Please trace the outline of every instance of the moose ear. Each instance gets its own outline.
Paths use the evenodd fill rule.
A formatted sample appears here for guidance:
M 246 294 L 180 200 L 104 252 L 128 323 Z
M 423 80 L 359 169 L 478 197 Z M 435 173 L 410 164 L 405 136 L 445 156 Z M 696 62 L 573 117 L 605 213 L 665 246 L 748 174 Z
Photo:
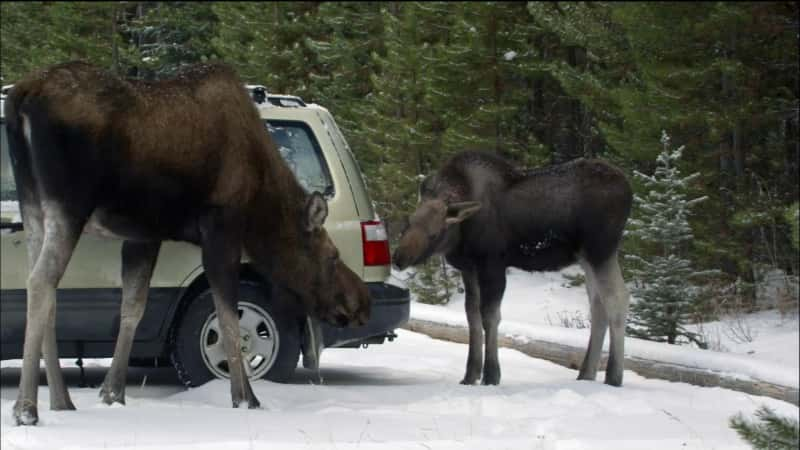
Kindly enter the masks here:
M 306 230 L 310 232 L 321 229 L 328 214 L 328 206 L 323 196 L 318 192 L 316 191 L 310 195 L 306 201 L 305 210 Z
M 472 216 L 474 214 L 481 208 L 481 203 L 474 201 L 468 201 L 466 202 L 459 202 L 448 205 L 447 216 L 445 221 L 448 226 L 456 224 L 461 222 Z

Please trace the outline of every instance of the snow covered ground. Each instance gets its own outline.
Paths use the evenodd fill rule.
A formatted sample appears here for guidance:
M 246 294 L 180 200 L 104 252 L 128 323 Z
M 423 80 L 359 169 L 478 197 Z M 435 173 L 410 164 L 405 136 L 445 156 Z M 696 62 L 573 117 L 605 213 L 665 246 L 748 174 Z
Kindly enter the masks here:
M 707 388 L 644 378 L 627 370 L 624 388 L 615 388 L 597 382 L 575 381 L 577 372 L 506 348 L 499 351 L 504 378 L 500 386 L 460 386 L 468 347 L 435 339 L 400 329 L 397 341 L 362 350 L 328 349 L 322 354 L 321 384 L 316 373 L 300 369 L 288 386 L 260 380 L 252 385 L 264 408 L 259 411 L 229 408 L 229 383 L 219 380 L 188 390 L 179 384 L 172 369 L 130 369 L 126 406 L 107 407 L 98 400 L 98 388 L 78 388 L 78 371 L 72 360 L 62 360 L 77 411 L 59 412 L 49 411 L 47 387 L 40 387 L 40 427 L 15 427 L 10 416 L 19 380 L 19 360 L 0 362 L 0 448 L 5 449 L 340 449 L 657 449 L 749 449 L 728 426 L 729 417 L 740 412 L 750 417 L 759 406 L 768 405 L 780 414 L 798 419 L 798 408 L 788 403 L 720 388 Z M 726 367 L 740 374 L 797 386 L 798 318 L 784 318 L 769 312 L 745 318 L 754 341 L 742 345 L 729 338 L 725 321 L 703 325 L 706 331 L 719 335 L 720 353 L 629 339 L 626 351 L 687 363 Z M 503 333 L 585 346 L 589 330 L 561 327 L 559 317 L 589 317 L 584 287 L 569 287 L 560 273 L 532 274 L 512 270 L 503 307 Z M 446 307 L 412 304 L 412 317 L 463 325 L 463 294 Z M 111 360 L 87 360 L 89 384 L 100 385 Z
M 288 386 L 259 380 L 253 386 L 264 407 L 261 411 L 229 408 L 229 384 L 221 379 L 187 391 L 178 383 L 171 369 L 130 369 L 126 406 L 107 407 L 98 401 L 98 388 L 77 388 L 78 370 L 73 366 L 65 369 L 77 411 L 57 412 L 47 410 L 48 390 L 40 387 L 40 427 L 14 427 L 10 412 L 17 392 L 20 361 L 2 362 L 0 399 L 0 448 L 9 449 L 340 449 L 720 449 L 748 449 L 726 422 L 738 411 L 750 415 L 763 403 L 780 413 L 797 419 L 798 408 L 788 403 L 717 388 L 702 388 L 679 383 L 645 379 L 627 371 L 625 388 L 613 388 L 598 382 L 575 381 L 575 371 L 501 348 L 503 383 L 499 386 L 460 386 L 467 346 L 435 340 L 400 329 L 397 341 L 363 350 L 325 350 L 320 385 L 315 373 L 301 369 Z M 100 384 L 109 360 L 95 360 L 88 367 L 89 383 Z
M 800 328 L 797 314 L 782 317 L 777 311 L 767 311 L 735 318 L 731 317 L 693 327 L 696 332 L 700 327 L 716 351 L 699 349 L 688 346 L 674 346 L 630 338 L 626 338 L 626 355 L 664 361 L 723 372 L 743 379 L 754 378 L 789 387 L 800 386 Z M 544 273 L 530 273 L 511 268 L 507 280 L 507 285 L 501 309 L 502 317 L 500 332 L 518 339 L 534 339 L 585 348 L 589 335 L 588 328 L 565 328 L 561 323 L 563 318 L 589 327 L 589 306 L 584 286 L 570 287 L 567 279 L 560 272 Z M 413 303 L 411 310 L 412 318 L 454 325 L 467 325 L 464 310 L 464 294 L 458 294 L 445 307 Z M 572 275 L 583 273 L 577 265 L 564 269 L 563 274 Z M 394 273 L 395 280 L 400 284 L 407 278 L 408 272 Z M 608 338 L 605 344 L 607 350 Z

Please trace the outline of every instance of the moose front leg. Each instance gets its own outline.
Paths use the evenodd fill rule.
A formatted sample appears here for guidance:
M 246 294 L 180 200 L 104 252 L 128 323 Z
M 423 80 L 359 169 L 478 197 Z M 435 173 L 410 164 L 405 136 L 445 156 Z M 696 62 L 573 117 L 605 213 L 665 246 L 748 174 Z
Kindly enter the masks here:
M 125 404 L 125 394 L 126 378 L 130 354 L 136 329 L 146 307 L 150 281 L 156 262 L 161 242 L 142 242 L 124 241 L 122 248 L 122 299 L 119 330 L 111 367 L 105 378 L 100 392 L 103 402 L 109 405 L 115 402 Z
M 485 385 L 496 385 L 500 383 L 501 374 L 498 356 L 498 329 L 501 318 L 500 307 L 506 284 L 505 266 L 498 264 L 484 266 L 478 275 L 480 287 L 480 312 L 485 335 L 485 359 L 483 369 L 483 375 L 481 383 Z
M 460 384 L 470 385 L 475 384 L 480 377 L 483 364 L 483 335 L 480 306 L 480 292 L 477 277 L 474 271 L 462 270 L 462 277 L 465 288 L 465 307 L 467 319 L 469 327 L 469 349 L 465 375 Z
M 241 223 L 218 214 L 207 218 L 202 225 L 203 239 L 202 258 L 212 293 L 216 311 L 221 327 L 223 346 L 227 357 L 231 386 L 232 406 L 237 409 L 242 402 L 246 402 L 250 409 L 260 408 L 260 404 L 253 392 L 245 371 L 240 342 L 238 303 L 239 272 L 242 244 L 240 237 L 243 233 Z

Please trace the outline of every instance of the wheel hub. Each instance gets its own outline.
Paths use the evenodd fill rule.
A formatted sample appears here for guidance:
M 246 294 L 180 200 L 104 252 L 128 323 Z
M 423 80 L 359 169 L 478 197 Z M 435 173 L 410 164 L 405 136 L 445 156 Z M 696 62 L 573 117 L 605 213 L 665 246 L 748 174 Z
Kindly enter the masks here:
M 250 334 L 247 330 L 240 328 L 240 348 L 242 352 L 247 356 L 251 352 L 252 344 L 252 339 Z
M 239 317 L 239 348 L 242 354 L 245 369 L 251 379 L 261 378 L 268 372 L 276 360 L 280 345 L 280 338 L 277 327 L 272 317 L 267 311 L 256 304 L 240 300 L 238 309 Z M 227 356 L 223 350 L 221 327 L 216 312 L 212 312 L 206 320 L 202 328 L 200 338 L 200 348 L 203 361 L 208 369 L 219 378 L 230 378 L 227 362 Z

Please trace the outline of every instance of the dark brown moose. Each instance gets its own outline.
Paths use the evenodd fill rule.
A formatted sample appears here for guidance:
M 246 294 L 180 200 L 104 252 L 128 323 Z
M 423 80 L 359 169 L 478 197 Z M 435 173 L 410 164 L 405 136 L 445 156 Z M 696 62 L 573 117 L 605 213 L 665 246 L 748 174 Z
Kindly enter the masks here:
M 421 263 L 434 254 L 444 254 L 448 263 L 461 271 L 466 293 L 465 308 L 469 326 L 469 351 L 463 384 L 474 384 L 480 377 L 483 384 L 499 384 L 501 378 L 497 346 L 500 306 L 506 285 L 506 267 L 515 267 L 529 271 L 555 271 L 578 261 L 584 270 L 591 309 L 591 328 L 589 344 L 578 378 L 595 380 L 607 327 L 610 327 L 611 344 L 605 382 L 619 387 L 623 382 L 624 334 L 629 298 L 618 263 L 618 248 L 631 207 L 632 191 L 623 173 L 606 162 L 594 159 L 579 159 L 564 164 L 536 170 L 521 170 L 492 153 L 465 152 L 453 156 L 435 173 L 424 180 L 420 188 L 420 200 L 392 258 L 399 269 Z M 485 363 L 482 353 L 484 331 L 486 352 Z
M 83 230 L 123 239 L 121 324 L 112 365 L 100 390 L 104 403 L 125 402 L 125 379 L 133 337 L 146 303 L 150 280 L 162 240 L 189 241 L 202 247 L 202 259 L 220 321 L 230 373 L 233 406 L 260 407 L 245 372 L 240 348 L 237 309 L 238 281 L 242 251 L 254 262 L 257 270 L 295 294 L 309 313 L 338 325 L 361 325 L 369 317 L 369 296 L 365 284 L 338 259 L 338 251 L 323 227 L 328 205 L 320 193 L 306 194 L 272 143 L 239 77 L 223 63 L 192 66 L 173 79 L 157 82 L 123 80 L 84 62 L 59 64 L 31 74 L 13 86 L 5 103 L 9 144 L 27 242 L 30 269 L 27 287 L 28 306 L 20 390 L 12 412 L 17 424 L 32 425 L 38 422 L 37 399 L 39 359 L 44 356 L 52 410 L 74 409 L 59 367 L 54 324 L 56 289 Z

